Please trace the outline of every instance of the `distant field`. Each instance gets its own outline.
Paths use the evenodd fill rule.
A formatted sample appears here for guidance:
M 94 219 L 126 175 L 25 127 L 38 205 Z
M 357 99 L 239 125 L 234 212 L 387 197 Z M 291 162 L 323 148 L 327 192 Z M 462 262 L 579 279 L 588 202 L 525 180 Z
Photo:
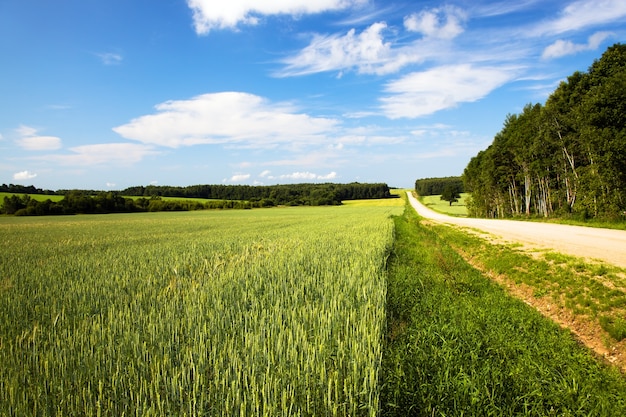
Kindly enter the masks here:
M 348 200 L 343 202 L 344 205 L 359 206 L 359 205 L 376 206 L 401 206 L 405 204 L 402 198 L 396 199 L 364 200 Z M 222 201 L 218 199 L 192 198 L 190 197 L 160 197 L 164 201 L 195 201 L 203 203 L 210 201 Z M 54 195 L 28 194 L 33 199 L 39 201 L 44 201 L 48 199 L 54 202 L 60 201 L 65 197 L 62 195 Z M 14 193 L 8 193 L 0 192 L 0 206 L 4 198 L 14 195 Z M 129 198 L 135 200 L 142 198 L 151 198 L 144 196 L 122 196 L 125 198 Z M 391 190 L 392 195 L 400 196 L 400 193 L 405 192 L 402 190 Z M 21 196 L 24 194 L 16 194 Z
M 55 202 L 61 201 L 65 197 L 62 195 L 54 195 L 32 194 L 27 194 L 33 199 L 39 201 L 44 201 L 48 199 Z M 161 197 L 162 200 L 167 201 L 179 200 L 190 201 L 197 201 L 201 202 L 212 201 L 216 201 L 213 199 L 196 198 L 178 197 Z M 10 197 L 16 193 L 10 193 L 0 192 L 0 205 L 5 197 Z M 151 197 L 135 196 L 122 196 L 125 198 L 130 198 L 134 200 L 141 198 L 149 198 Z M 18 196 L 22 196 L 23 194 L 17 193 Z
M 460 198 L 458 202 L 450 204 L 449 202 L 440 199 L 440 195 L 428 196 L 420 197 L 421 202 L 428 207 L 438 212 L 455 216 L 459 216 L 466 217 L 468 214 L 466 204 L 466 200 L 470 194 L 466 193 L 462 193 Z
M 390 207 L 401 207 L 405 205 L 405 200 L 404 195 L 406 192 L 406 190 L 392 189 L 390 193 L 398 198 L 380 199 L 349 200 L 342 201 L 342 204 L 346 206 L 356 207 L 361 206 L 367 206 Z
M 44 201 L 49 199 L 54 202 L 56 202 L 60 201 L 65 197 L 62 195 L 54 195 L 32 194 L 27 194 L 33 199 L 39 201 Z M 12 193 L 0 192 L 0 205 L 1 205 L 4 199 L 4 197 L 9 197 L 15 194 L 16 193 Z M 24 194 L 16 194 L 21 197 Z

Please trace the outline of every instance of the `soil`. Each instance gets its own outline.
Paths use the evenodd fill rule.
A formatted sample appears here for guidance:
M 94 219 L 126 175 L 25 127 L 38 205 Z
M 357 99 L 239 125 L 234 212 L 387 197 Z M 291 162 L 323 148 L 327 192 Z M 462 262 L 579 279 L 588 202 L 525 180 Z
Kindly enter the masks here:
M 409 201 L 419 215 L 432 221 L 460 226 L 473 233 L 479 233 L 494 244 L 519 244 L 521 249 L 532 253 L 539 251 L 552 251 L 583 259 L 586 262 L 598 262 L 626 268 L 626 231 L 553 224 L 506 220 L 483 219 L 454 217 L 435 212 L 422 204 L 409 192 Z M 464 256 L 468 262 L 507 289 L 509 293 L 532 306 L 544 315 L 572 332 L 578 340 L 608 362 L 618 367 L 626 374 L 626 340 L 619 342 L 611 341 L 607 334 L 596 321 L 578 316 L 561 305 L 554 304 L 542 298 L 534 297 L 532 288 L 513 283 L 504 276 L 495 275 L 468 257 Z

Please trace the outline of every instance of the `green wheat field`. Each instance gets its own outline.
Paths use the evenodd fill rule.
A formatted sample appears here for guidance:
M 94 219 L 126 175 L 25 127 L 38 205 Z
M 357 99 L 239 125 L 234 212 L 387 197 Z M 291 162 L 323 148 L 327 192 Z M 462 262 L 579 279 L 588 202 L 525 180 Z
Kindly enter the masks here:
M 181 415 L 376 415 L 379 405 L 379 376 L 385 315 L 385 261 L 393 241 L 392 214 L 402 212 L 401 198 L 382 205 L 357 204 L 340 207 L 296 208 L 24 218 L 0 218 L 0 415 L 164 416 Z

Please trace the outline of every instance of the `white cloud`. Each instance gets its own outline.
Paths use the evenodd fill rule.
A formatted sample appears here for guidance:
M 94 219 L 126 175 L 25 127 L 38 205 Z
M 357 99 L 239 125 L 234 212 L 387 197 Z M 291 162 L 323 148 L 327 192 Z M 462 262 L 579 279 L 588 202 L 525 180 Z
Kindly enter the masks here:
M 18 139 L 18 145 L 24 149 L 29 150 L 55 150 L 61 148 L 61 139 L 57 137 L 51 136 L 34 136 L 32 137 L 27 137 Z
M 544 49 L 542 56 L 545 59 L 556 58 L 568 55 L 576 54 L 576 53 L 589 50 L 596 50 L 605 39 L 613 34 L 609 32 L 598 32 L 589 37 L 587 44 L 576 44 L 570 41 L 558 40 Z
M 106 144 L 99 144 L 85 145 L 69 148 L 72 154 L 55 154 L 32 158 L 34 159 L 50 161 L 64 165 L 79 166 L 88 166 L 108 164 L 123 165 L 130 165 L 139 162 L 146 156 L 159 154 L 153 147 L 146 145 L 127 143 L 108 143 Z
M 387 27 L 386 22 L 379 22 L 371 25 L 359 34 L 353 29 L 343 36 L 335 35 L 316 35 L 308 46 L 296 54 L 283 60 L 285 68 L 278 72 L 276 76 L 294 76 L 329 71 L 339 71 L 347 69 L 356 69 L 359 73 L 380 75 L 392 73 L 409 64 L 422 61 L 424 56 L 417 53 L 417 48 L 412 46 L 393 49 L 390 42 L 384 42 L 383 32 Z
M 112 129 L 125 138 L 145 143 L 174 148 L 202 144 L 234 144 L 251 147 L 271 147 L 277 144 L 318 143 L 325 140 L 325 134 L 333 130 L 339 122 L 334 119 L 314 117 L 299 112 L 290 104 L 273 104 L 259 96 L 238 92 L 225 92 L 201 95 L 188 100 L 169 101 L 156 106 L 157 113 L 139 117 L 126 124 Z
M 547 22 L 542 22 L 536 27 L 534 32 L 539 35 L 546 34 L 558 34 L 573 31 L 592 26 L 622 21 L 626 18 L 626 3 L 622 0 L 581 0 L 571 3 L 565 7 L 558 18 Z
M 385 91 L 392 94 L 381 99 L 381 108 L 387 116 L 392 119 L 405 117 L 412 118 L 428 115 L 444 109 L 456 107 L 459 103 L 476 101 L 484 97 L 498 87 L 511 80 L 515 74 L 512 69 L 504 67 L 478 67 L 467 64 L 460 64 L 433 68 L 423 72 L 414 72 L 387 84 Z
M 235 174 L 227 181 L 230 182 L 241 182 L 246 180 L 250 178 L 251 175 L 249 174 Z
M 520 0 L 513 2 L 509 0 L 497 2 L 493 1 L 482 3 L 475 2 L 472 6 L 472 15 L 482 17 L 491 17 L 504 15 L 517 12 L 531 7 L 537 3 L 542 2 L 542 0 Z
M 27 170 L 25 171 L 18 172 L 13 175 L 13 179 L 16 180 L 26 180 L 34 178 L 38 175 Z
M 121 63 L 123 59 L 122 55 L 115 53 L 97 53 L 96 56 L 98 56 L 104 65 L 117 65 Z
M 443 6 L 445 7 L 421 11 L 404 18 L 404 27 L 409 31 L 422 33 L 425 37 L 445 39 L 452 39 L 463 32 L 463 24 L 467 19 L 466 13 L 462 9 L 452 6 Z
M 106 185 L 107 188 L 112 188 L 116 186 L 116 184 L 115 183 L 107 182 Z
M 306 0 L 230 0 L 222 2 L 211 0 L 187 0 L 188 7 L 192 10 L 195 30 L 199 34 L 206 34 L 215 29 L 223 29 L 227 28 L 234 29 L 240 24 L 254 25 L 258 24 L 260 16 L 275 15 L 291 15 L 295 16 L 318 13 L 349 8 L 367 2 L 363 0 L 318 0 L 314 1 Z
M 18 134 L 23 137 L 31 136 L 35 136 L 37 133 L 37 129 L 28 126 L 22 125 L 21 125 L 16 129 L 15 129 Z
M 265 170 L 259 174 L 259 177 L 264 178 L 264 177 L 268 177 L 271 173 L 271 171 L 267 170 Z
M 15 141 L 21 148 L 34 151 L 47 150 L 53 150 L 60 149 L 62 145 L 62 142 L 60 138 L 53 136 L 43 136 L 37 135 L 37 129 L 23 125 L 16 129 L 17 133 L 22 136 Z

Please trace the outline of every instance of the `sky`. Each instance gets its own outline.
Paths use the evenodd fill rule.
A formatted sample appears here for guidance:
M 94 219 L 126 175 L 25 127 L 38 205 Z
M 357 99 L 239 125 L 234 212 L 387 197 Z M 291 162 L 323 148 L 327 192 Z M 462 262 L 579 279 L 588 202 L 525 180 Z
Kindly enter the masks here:
M 138 185 L 250 184 L 263 185 L 314 182 L 382 182 L 394 187 L 413 187 L 416 179 L 461 175 L 471 158 L 490 144 L 509 114 L 518 114 L 527 103 L 543 103 L 560 82 L 576 71 L 585 71 L 609 46 L 626 40 L 626 2 L 622 0 L 501 0 L 399 1 L 389 0 L 0 0 L 0 183 L 30 185 L 50 190 L 67 189 L 119 190 Z

